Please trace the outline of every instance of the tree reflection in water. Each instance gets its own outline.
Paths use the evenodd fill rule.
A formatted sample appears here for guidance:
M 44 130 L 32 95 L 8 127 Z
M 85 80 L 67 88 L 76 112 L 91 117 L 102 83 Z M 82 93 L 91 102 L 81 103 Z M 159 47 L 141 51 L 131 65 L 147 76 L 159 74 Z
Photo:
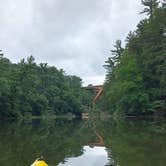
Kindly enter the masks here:
M 109 119 L 104 121 L 98 120 L 89 120 L 83 121 L 78 119 L 70 120 L 64 120 L 47 121 L 37 120 L 39 121 L 25 122 L 0 122 L 0 165 L 7 166 L 15 165 L 20 166 L 26 166 L 31 164 L 34 160 L 36 158 L 42 155 L 44 156 L 49 166 L 55 166 L 60 163 L 62 164 L 67 163 L 69 158 L 79 158 L 93 151 L 97 153 L 97 148 L 102 148 L 99 150 L 104 154 L 104 158 L 100 153 L 101 156 L 96 156 L 96 161 L 104 159 L 103 162 L 103 166 L 106 165 L 114 166 L 118 165 L 129 166 L 145 166 L 149 165 L 154 166 L 158 165 L 165 166 L 166 160 L 166 155 L 165 151 L 166 147 L 166 125 L 165 121 L 157 120 L 115 120 Z M 88 158 L 89 164 L 92 162 L 92 157 Z

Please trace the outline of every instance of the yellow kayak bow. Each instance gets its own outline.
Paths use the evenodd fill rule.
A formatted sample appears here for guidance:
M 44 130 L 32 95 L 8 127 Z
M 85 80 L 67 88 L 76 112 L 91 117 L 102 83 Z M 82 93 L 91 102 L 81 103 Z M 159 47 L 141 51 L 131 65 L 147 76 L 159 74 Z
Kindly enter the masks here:
M 43 160 L 37 160 L 39 159 L 35 160 L 33 164 L 30 166 L 48 166 L 48 164 Z

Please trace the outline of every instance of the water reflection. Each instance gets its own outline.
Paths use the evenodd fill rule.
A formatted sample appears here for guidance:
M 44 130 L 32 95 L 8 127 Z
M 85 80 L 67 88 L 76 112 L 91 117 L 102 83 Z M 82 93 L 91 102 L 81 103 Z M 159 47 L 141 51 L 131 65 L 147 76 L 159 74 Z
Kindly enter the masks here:
M 165 120 L 143 120 L 137 119 L 115 120 L 109 119 L 104 121 L 96 120 L 88 120 L 84 121 L 75 119 L 73 120 L 66 120 L 44 121 L 39 120 L 30 122 L 0 122 L 0 165 L 5 166 L 9 166 L 13 165 L 20 166 L 28 166 L 38 157 L 43 155 L 50 166 L 79 166 L 77 165 L 95 166 L 99 165 L 102 166 L 134 166 L 165 166 L 166 160 L 166 124 Z
M 109 162 L 107 153 L 105 149 L 105 147 L 96 147 L 92 148 L 88 146 L 84 146 L 83 149 L 84 152 L 83 155 L 79 156 L 80 157 L 75 157 L 67 158 L 65 163 L 61 163 L 57 166 L 79 166 L 77 165 L 82 166 L 103 166 L 107 164 Z

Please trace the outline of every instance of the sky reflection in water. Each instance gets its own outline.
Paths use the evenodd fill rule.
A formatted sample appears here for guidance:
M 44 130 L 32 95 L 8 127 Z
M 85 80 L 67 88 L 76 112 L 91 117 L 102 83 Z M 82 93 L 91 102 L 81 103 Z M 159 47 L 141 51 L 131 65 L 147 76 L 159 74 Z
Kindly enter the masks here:
M 75 157 L 67 158 L 65 163 L 60 163 L 58 166 L 86 166 L 84 165 L 89 166 L 103 166 L 109 162 L 108 160 L 108 156 L 106 151 L 105 148 L 106 147 L 94 147 L 92 148 L 88 146 L 84 146 L 84 151 L 83 155 L 79 156 L 80 157 Z

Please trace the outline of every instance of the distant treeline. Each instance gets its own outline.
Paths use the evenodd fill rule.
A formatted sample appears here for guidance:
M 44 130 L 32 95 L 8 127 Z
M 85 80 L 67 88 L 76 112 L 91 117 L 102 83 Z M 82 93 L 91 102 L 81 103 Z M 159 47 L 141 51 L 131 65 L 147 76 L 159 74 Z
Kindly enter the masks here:
M 141 13 L 146 13 L 147 17 L 139 22 L 135 31 L 131 31 L 128 35 L 126 39 L 126 43 L 125 48 L 122 48 L 120 40 L 116 41 L 115 49 L 111 51 L 111 55 L 105 63 L 104 67 L 106 68 L 107 72 L 103 95 L 100 102 L 100 107 L 108 111 L 113 114 L 123 114 L 134 115 L 158 113 L 164 113 L 166 106 L 166 1 L 160 2 L 160 3 L 156 0 L 142 0 L 142 3 L 145 7 Z
M 18 64 L 14 64 L 10 62 L 10 60 L 4 57 L 1 50 L 0 59 L 0 119 L 7 118 L 13 118 L 37 116 L 47 116 L 60 115 L 68 113 L 80 115 L 82 111 L 84 106 L 90 106 L 91 102 L 90 95 L 81 86 L 81 79 L 76 76 L 70 76 L 66 75 L 62 69 L 59 70 L 55 67 L 48 66 L 46 63 L 36 64 L 33 56 L 28 57 L 27 60 L 23 59 Z

